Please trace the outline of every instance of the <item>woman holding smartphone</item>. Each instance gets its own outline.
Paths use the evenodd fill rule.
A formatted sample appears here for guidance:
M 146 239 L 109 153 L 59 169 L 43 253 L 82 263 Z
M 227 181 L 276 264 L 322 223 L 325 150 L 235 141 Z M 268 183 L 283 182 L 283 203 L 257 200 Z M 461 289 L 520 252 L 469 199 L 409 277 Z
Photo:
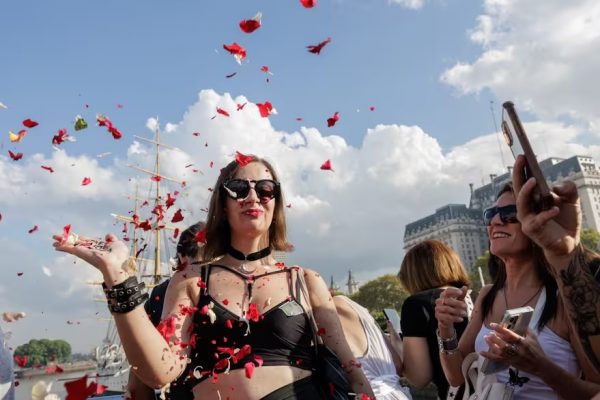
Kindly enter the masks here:
M 495 206 L 484 211 L 484 218 L 489 236 L 491 257 L 497 257 L 499 268 L 492 284 L 483 287 L 477 299 L 471 319 L 463 335 L 458 342 L 455 327 L 462 320 L 466 307 L 460 288 L 447 288 L 436 302 L 435 312 L 439 328 L 438 335 L 442 365 L 449 382 L 453 385 L 463 384 L 464 380 L 460 366 L 465 356 L 474 351 L 492 360 L 516 367 L 498 372 L 495 377 L 498 382 L 507 384 L 504 390 L 511 393 L 513 399 L 589 398 L 592 394 L 584 386 L 580 392 L 575 391 L 571 382 L 578 379 L 580 368 L 571 345 L 569 328 L 565 320 L 565 310 L 558 296 L 556 281 L 548 272 L 542 250 L 524 234 L 518 221 L 512 185 L 508 184 L 499 192 Z M 539 309 L 537 321 L 533 320 L 534 329 L 528 331 L 525 337 L 517 335 L 498 325 L 506 310 L 526 306 Z M 483 360 L 480 356 L 480 368 Z
M 398 277 L 403 287 L 411 294 L 403 304 L 401 314 L 401 324 L 403 336 L 402 341 L 396 331 L 388 324 L 390 335 L 394 348 L 399 349 L 403 340 L 403 374 L 414 387 L 421 388 L 433 381 L 437 387 L 439 399 L 446 399 L 449 390 L 449 386 L 442 369 L 439 356 L 436 333 L 438 326 L 434 314 L 434 307 L 435 301 L 446 287 L 463 288 L 465 297 L 470 282 L 467 274 L 457 254 L 442 242 L 435 240 L 428 240 L 414 246 L 408 250 L 402 262 Z M 463 320 L 457 324 L 457 336 L 461 335 L 467 324 L 467 313 Z

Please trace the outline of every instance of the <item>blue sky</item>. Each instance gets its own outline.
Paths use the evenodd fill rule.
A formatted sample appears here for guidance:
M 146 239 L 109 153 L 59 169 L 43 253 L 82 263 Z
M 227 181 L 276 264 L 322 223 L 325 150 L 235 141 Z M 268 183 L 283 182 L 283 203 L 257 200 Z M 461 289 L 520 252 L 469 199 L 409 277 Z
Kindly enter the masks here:
M 164 141 L 184 150 L 165 154 L 164 173 L 188 182 L 177 201 L 186 218 L 181 226 L 201 218 L 219 167 L 229 162 L 235 150 L 267 156 L 279 170 L 286 199 L 289 234 L 296 248 L 289 261 L 313 268 L 342 284 L 351 268 L 361 283 L 385 273 L 396 273 L 402 259 L 403 226 L 448 203 L 469 203 L 468 183 L 485 183 L 490 174 L 504 171 L 511 158 L 494 131 L 489 102 L 494 101 L 497 119 L 502 100 L 515 100 L 535 149 L 541 157 L 585 154 L 600 160 L 600 113 L 597 108 L 599 58 L 600 8 L 596 0 L 502 0 L 320 0 L 314 9 L 304 9 L 297 0 L 191 1 L 109 1 L 97 2 L 58 1 L 54 2 L 6 1 L 0 5 L 2 60 L 0 67 L 0 101 L 9 108 L 0 110 L 0 215 L 0 252 L 3 256 L 0 272 L 0 311 L 27 311 L 28 318 L 3 328 L 12 330 L 14 346 L 40 335 L 68 339 L 77 351 L 87 351 L 104 336 L 104 326 L 95 316 L 109 316 L 85 282 L 100 278 L 94 269 L 52 250 L 50 237 L 69 222 L 77 233 L 100 236 L 109 231 L 120 232 L 108 214 L 131 210 L 130 194 L 136 181 L 147 187 L 148 178 L 126 167 L 129 163 L 149 167 L 153 152 L 132 135 L 150 136 L 148 118 L 159 116 Z M 9 143 L 8 130 L 18 131 L 25 117 L 39 122 L 19 144 Z M 106 114 L 124 134 L 119 141 L 94 123 L 96 113 Z M 248 49 L 248 59 L 239 66 L 221 46 L 236 41 Z M 263 12 L 262 27 L 248 36 L 239 29 L 239 20 L 252 18 L 259 11 Z M 51 139 L 59 128 L 67 128 L 78 140 L 53 149 Z M 262 119 L 253 103 L 271 102 L 279 113 Z M 89 122 L 89 129 L 74 134 L 72 124 L 79 113 Z M 304 48 L 329 38 L 333 39 L 317 57 Z M 213 117 L 217 106 L 229 110 L 232 117 Z M 339 111 L 340 121 L 329 129 L 325 120 Z M 335 172 L 321 171 L 318 166 L 330 158 Z M 22 160 L 12 162 L 6 151 L 25 153 Z M 249 102 L 242 112 L 234 111 L 238 102 Z M 54 175 L 40 169 L 40 165 L 53 165 Z M 266 64 L 275 75 L 267 76 L 259 68 Z M 82 177 L 92 177 L 90 186 L 81 187 Z M 184 167 L 192 162 L 205 176 Z M 37 223 L 39 232 L 26 233 Z M 97 153 L 112 153 L 99 159 Z

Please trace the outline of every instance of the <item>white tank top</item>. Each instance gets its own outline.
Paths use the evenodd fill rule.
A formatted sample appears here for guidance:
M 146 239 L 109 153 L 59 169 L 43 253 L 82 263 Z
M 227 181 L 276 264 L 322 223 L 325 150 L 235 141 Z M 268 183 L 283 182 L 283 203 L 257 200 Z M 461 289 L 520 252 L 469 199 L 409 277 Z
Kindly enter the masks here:
M 344 296 L 339 296 L 345 300 L 348 304 L 356 313 L 360 320 L 367 339 L 367 349 L 366 354 L 362 357 L 356 357 L 361 364 L 366 377 L 370 383 L 377 400 L 412 400 L 409 389 L 401 385 L 394 364 L 390 351 L 387 346 L 382 332 L 368 310 Z
M 539 344 L 550 360 L 574 376 L 580 376 L 580 367 L 571 344 L 566 340 L 559 336 L 546 326 L 542 330 L 537 332 Z M 521 386 L 515 387 L 513 400 L 539 400 L 541 399 L 558 400 L 559 396 L 537 376 L 519 371 L 519 376 L 527 377 L 531 380 Z M 488 346 L 485 341 L 484 336 L 489 334 L 492 330 L 483 324 L 476 338 L 475 345 L 475 352 L 488 351 Z M 498 382 L 505 383 L 509 381 L 509 374 L 508 369 L 496 373 L 496 378 Z M 545 304 L 545 289 L 537 302 L 542 306 L 542 300 Z M 532 325 L 537 325 L 538 318 L 534 315 L 532 321 Z M 536 313 L 541 314 L 541 307 L 536 306 Z

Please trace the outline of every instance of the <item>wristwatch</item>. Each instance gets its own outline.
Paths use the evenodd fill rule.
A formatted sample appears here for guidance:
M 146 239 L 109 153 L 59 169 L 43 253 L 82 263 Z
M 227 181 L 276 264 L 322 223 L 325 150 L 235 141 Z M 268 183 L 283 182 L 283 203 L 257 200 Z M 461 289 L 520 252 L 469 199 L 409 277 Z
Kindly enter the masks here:
M 451 338 L 446 339 L 441 337 L 438 329 L 437 328 L 436 333 L 440 353 L 445 354 L 452 354 L 456 352 L 458 348 L 458 341 L 455 329 Z

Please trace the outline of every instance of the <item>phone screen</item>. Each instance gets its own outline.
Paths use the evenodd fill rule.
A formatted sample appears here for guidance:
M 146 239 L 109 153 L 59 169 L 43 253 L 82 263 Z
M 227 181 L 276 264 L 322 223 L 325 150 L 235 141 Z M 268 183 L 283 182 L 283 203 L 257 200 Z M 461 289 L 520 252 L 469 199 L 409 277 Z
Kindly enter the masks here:
M 393 327 L 396 332 L 401 333 L 401 329 L 400 316 L 396 310 L 391 308 L 384 308 L 383 311 L 385 316 L 387 320 L 391 322 Z

